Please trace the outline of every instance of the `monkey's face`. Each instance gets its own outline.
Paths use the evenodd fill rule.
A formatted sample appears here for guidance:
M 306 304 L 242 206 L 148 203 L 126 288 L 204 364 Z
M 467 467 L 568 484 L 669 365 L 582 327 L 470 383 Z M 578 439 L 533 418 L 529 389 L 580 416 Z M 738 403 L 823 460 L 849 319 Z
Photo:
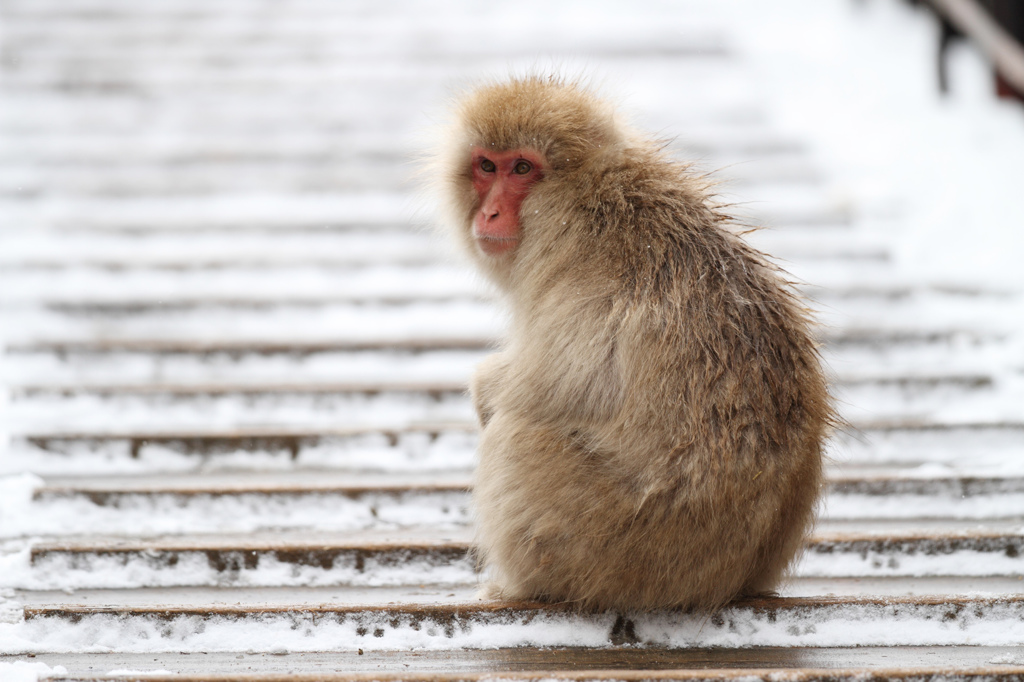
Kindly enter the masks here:
M 472 234 L 477 247 L 484 253 L 493 257 L 503 256 L 513 251 L 521 239 L 520 218 L 520 207 L 534 183 L 542 179 L 545 169 L 544 158 L 538 152 L 528 149 L 497 151 L 476 147 L 471 152 L 472 182 L 479 201 L 472 222 Z

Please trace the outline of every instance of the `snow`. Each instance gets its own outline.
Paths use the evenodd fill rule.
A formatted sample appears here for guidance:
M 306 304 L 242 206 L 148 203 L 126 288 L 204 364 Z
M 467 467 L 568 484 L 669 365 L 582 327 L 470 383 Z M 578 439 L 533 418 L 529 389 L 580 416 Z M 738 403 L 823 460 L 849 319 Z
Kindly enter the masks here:
M 343 556 L 335 559 L 330 567 L 303 565 L 281 560 L 269 554 L 260 555 L 255 566 L 245 565 L 244 550 L 224 555 L 242 565 L 222 572 L 213 565 L 205 551 L 178 551 L 164 555 L 158 552 L 142 552 L 121 556 L 101 554 L 79 557 L 69 553 L 49 553 L 32 561 L 31 548 L 36 540 L 9 540 L 0 545 L 0 562 L 5 584 L 21 589 L 36 590 L 120 589 L 150 587 L 206 586 L 237 587 L 281 587 L 342 586 L 365 587 L 421 585 L 473 585 L 479 580 L 469 556 L 450 558 L 416 555 L 395 561 L 393 556 L 380 561 L 371 556 L 360 562 L 353 556 Z
M 13 662 L 0 662 L 0 678 L 6 682 L 35 682 L 40 679 L 53 675 L 67 674 L 67 669 L 60 665 L 52 667 L 40 662 L 17 661 Z
M 361 566 L 340 557 L 329 567 L 297 564 L 281 560 L 268 553 L 260 554 L 254 565 L 244 565 L 221 571 L 213 565 L 205 551 L 138 552 L 119 555 L 49 552 L 33 560 L 30 553 L 35 539 L 5 541 L 0 546 L 0 567 L 4 570 L 5 584 L 22 589 L 51 590 L 103 589 L 194 586 L 267 587 L 349 586 L 362 587 L 422 585 L 474 585 L 480 580 L 469 557 L 436 557 L 428 555 L 413 555 L 399 562 L 367 558 Z M 800 578 L 849 578 L 955 576 L 1014 576 L 1024 573 L 1024 559 L 1001 552 L 966 549 L 935 550 L 926 546 L 919 551 L 892 549 L 888 551 L 836 549 L 830 552 L 806 552 L 793 567 L 793 575 Z M 466 532 L 452 533 L 466 540 Z M 235 553 L 240 562 L 244 550 Z
M 212 310 L 201 310 L 193 314 L 170 312 L 154 319 L 146 316 L 104 319 L 78 319 L 37 309 L 11 309 L 6 316 L 10 325 L 4 336 L 8 344 L 14 345 L 57 340 L 66 341 L 153 339 L 188 342 L 314 343 L 459 339 L 496 339 L 504 327 L 503 316 L 492 304 L 471 301 L 429 302 L 371 308 L 358 304 L 331 304 L 313 310 L 285 309 L 228 313 Z
M 822 518 L 831 519 L 911 519 L 934 518 L 983 520 L 992 518 L 994 511 L 1004 518 L 1019 517 L 1024 518 L 1024 493 L 1010 493 L 1004 494 L 988 493 L 983 496 L 968 498 L 935 494 L 914 496 L 893 494 L 881 495 L 858 495 L 852 494 L 830 495 L 825 502 Z
M 273 495 L 253 494 L 217 495 L 121 495 L 106 505 L 98 505 L 85 497 L 34 500 L 26 496 L 18 506 L 6 499 L 0 509 L 0 539 L 35 535 L 86 534 L 101 529 L 104 534 L 132 536 L 183 532 L 218 532 L 247 533 L 259 530 L 316 528 L 321 531 L 383 530 L 421 525 L 444 527 L 469 524 L 468 495 L 458 491 L 419 492 L 414 490 L 400 493 L 366 493 L 353 498 L 336 494 Z M 9 489 L 4 478 L 0 478 L 0 495 Z
M 69 353 L 62 358 L 50 353 L 17 353 L 16 361 L 12 352 L 5 366 L 0 365 L 5 380 L 12 385 L 140 385 L 155 383 L 254 386 L 270 384 L 302 384 L 416 382 L 468 380 L 473 366 L 491 351 L 483 349 L 478 351 L 442 350 L 418 352 L 388 351 L 332 352 L 328 351 L 254 354 L 215 352 L 198 355 L 156 355 L 143 352 L 122 352 L 112 356 Z
M 350 651 L 356 649 L 404 649 L 493 648 L 509 646 L 609 647 L 619 616 L 612 613 L 581 616 L 555 611 L 465 611 L 406 614 L 383 611 L 258 613 L 239 617 L 225 616 L 201 617 L 188 614 L 125 618 L 116 614 L 83 614 L 73 625 L 62 619 L 34 619 L 15 625 L 0 625 L 0 652 L 18 653 L 56 651 L 80 652 L 253 651 Z M 627 616 L 639 644 L 664 647 L 761 646 L 919 646 L 955 644 L 1017 645 L 1024 635 L 1020 603 L 982 599 L 971 607 L 922 605 L 891 600 L 870 601 L 822 607 L 797 606 L 775 612 L 747 606 L 727 607 L 714 616 L 661 612 Z
M 321 222 L 326 226 L 337 224 L 407 224 L 411 222 L 414 210 L 407 195 L 375 193 L 316 195 L 274 195 L 262 192 L 249 194 L 191 197 L 188 202 L 174 199 L 118 197 L 116 201 L 84 198 L 55 198 L 40 205 L 8 202 L 4 204 L 6 229 L 24 232 L 26 228 L 49 224 L 67 224 L 73 226 L 87 216 L 89 221 L 130 226 L 165 226 L 171 228 L 205 221 L 222 222 L 230 224 L 300 223 Z M 32 237 L 26 236 L 12 237 L 5 235 L 15 243 L 24 239 L 31 243 Z
M 446 529 L 469 526 L 469 492 L 444 488 L 434 490 L 367 491 L 343 495 L 333 492 L 235 492 L 226 495 L 195 492 L 154 492 L 74 493 L 57 490 L 41 490 L 44 481 L 34 474 L 22 474 L 0 477 L 0 539 L 92 533 L 101 528 L 104 535 L 139 536 L 182 533 L 249 533 L 257 531 L 315 528 L 326 532 L 374 530 L 381 531 L 422 526 Z M 983 520 L 1024 517 L 1024 493 L 987 490 L 971 494 L 958 485 L 959 480 L 937 476 L 917 480 L 936 483 L 920 494 L 862 494 L 834 491 L 824 497 L 821 521 L 918 520 Z M 109 479 L 110 488 L 118 490 L 118 479 Z M 132 487 L 130 478 L 122 486 Z M 406 472 L 414 467 L 401 467 Z M 469 466 L 462 471 L 468 476 Z
M 130 455 L 130 443 L 124 439 L 98 443 L 82 442 L 54 445 L 47 451 L 29 444 L 17 442 L 12 445 L 4 461 L 0 461 L 0 474 L 31 471 L 41 475 L 69 475 L 134 474 L 164 472 L 235 470 L 342 469 L 383 472 L 438 471 L 468 469 L 472 466 L 477 436 L 462 430 L 442 430 L 438 433 L 417 432 L 403 433 L 392 438 L 380 433 L 339 437 L 328 436 L 319 438 L 316 443 L 302 446 L 297 458 L 286 448 L 262 449 L 258 448 L 207 454 L 181 452 L 173 446 L 159 443 L 142 443 L 135 458 Z
M 820 553 L 809 551 L 804 554 L 795 568 L 795 575 L 813 577 L 881 576 L 900 577 L 929 576 L 985 576 L 1020 575 L 1024 570 L 1024 561 L 1018 556 L 1009 556 L 1005 553 L 960 549 L 949 551 L 896 552 L 892 550 L 885 552 L 866 550 L 859 552 L 837 552 Z
M 107 397 L 88 395 L 74 398 L 38 397 L 14 405 L 10 411 L 11 419 L 16 422 L 20 433 L 123 433 L 135 430 L 165 432 L 191 429 L 200 433 L 222 428 L 257 427 L 264 429 L 280 428 L 337 429 L 361 426 L 386 430 L 417 424 L 474 423 L 475 415 L 468 399 L 457 393 L 450 393 L 435 400 L 425 395 L 385 391 L 374 395 L 360 394 L 289 394 L 252 397 L 245 395 L 224 396 L 202 395 L 179 398 L 171 396 L 144 397 L 134 396 Z M 100 420 L 94 415 L 109 415 Z
M 1020 292 L 1024 274 L 1017 261 L 1024 250 L 1024 204 L 1017 201 L 1020 179 L 1024 173 L 1024 137 L 1021 133 L 1022 104 L 995 98 L 990 71 L 974 48 L 958 44 L 950 58 L 952 94 L 944 99 L 937 91 L 934 54 L 939 24 L 931 15 L 900 2 L 833 2 L 812 4 L 792 0 L 757 9 L 756 3 L 726 3 L 733 12 L 757 12 L 756 20 L 737 23 L 743 33 L 740 43 L 749 50 L 758 85 L 773 108 L 777 125 L 811 140 L 833 174 L 829 192 L 857 207 L 856 225 L 871 232 L 893 236 L 901 269 L 927 279 L 1007 285 Z

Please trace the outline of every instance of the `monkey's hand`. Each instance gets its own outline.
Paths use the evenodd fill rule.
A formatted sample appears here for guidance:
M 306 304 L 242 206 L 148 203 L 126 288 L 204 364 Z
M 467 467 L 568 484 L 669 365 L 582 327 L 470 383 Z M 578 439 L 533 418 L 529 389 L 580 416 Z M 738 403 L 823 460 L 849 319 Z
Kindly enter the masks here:
M 470 393 L 482 428 L 487 426 L 494 413 L 497 395 L 505 381 L 508 371 L 508 358 L 507 353 L 495 353 L 484 359 L 476 368 L 470 382 Z

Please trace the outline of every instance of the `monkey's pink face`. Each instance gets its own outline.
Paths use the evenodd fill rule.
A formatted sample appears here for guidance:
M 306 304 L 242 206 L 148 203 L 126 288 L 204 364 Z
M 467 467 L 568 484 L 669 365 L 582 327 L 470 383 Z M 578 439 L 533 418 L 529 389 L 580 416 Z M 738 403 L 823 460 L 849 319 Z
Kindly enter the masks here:
M 544 176 L 544 158 L 534 150 L 522 149 L 496 152 L 478 147 L 473 149 L 471 157 L 473 185 L 479 197 L 479 203 L 473 221 L 472 232 L 477 245 L 484 253 L 495 256 L 504 254 L 515 248 L 520 239 L 520 207 L 533 185 Z

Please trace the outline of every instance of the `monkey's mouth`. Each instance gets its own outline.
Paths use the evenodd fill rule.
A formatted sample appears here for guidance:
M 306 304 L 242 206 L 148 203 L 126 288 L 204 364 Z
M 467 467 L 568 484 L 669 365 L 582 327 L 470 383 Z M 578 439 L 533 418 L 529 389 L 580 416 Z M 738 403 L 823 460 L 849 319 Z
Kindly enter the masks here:
M 519 240 L 515 238 L 500 238 L 488 236 L 478 236 L 476 241 L 481 251 L 489 255 L 502 255 L 514 249 Z

